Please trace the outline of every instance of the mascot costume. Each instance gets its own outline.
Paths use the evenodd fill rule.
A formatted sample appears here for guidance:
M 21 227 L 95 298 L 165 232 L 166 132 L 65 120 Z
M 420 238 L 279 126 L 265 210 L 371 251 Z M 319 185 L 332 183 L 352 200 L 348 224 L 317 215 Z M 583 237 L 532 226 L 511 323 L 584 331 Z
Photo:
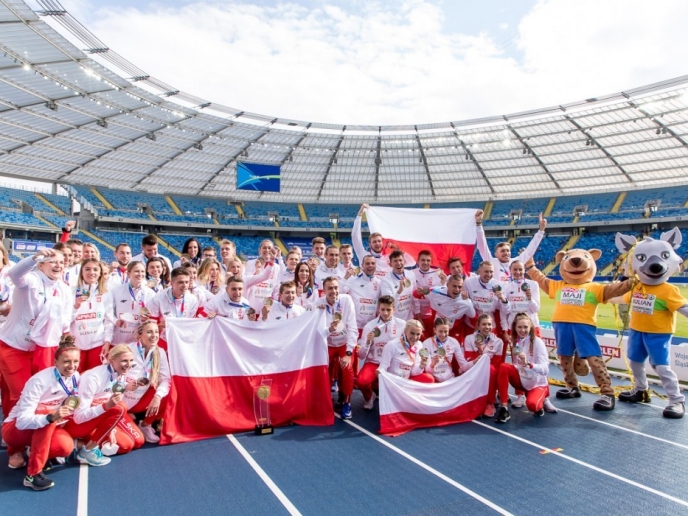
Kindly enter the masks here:
M 650 397 L 644 363 L 649 358 L 652 367 L 659 377 L 662 385 L 669 398 L 669 404 L 663 411 L 663 417 L 678 419 L 683 417 L 685 410 L 685 397 L 681 393 L 677 377 L 670 367 L 670 348 L 672 336 L 676 327 L 676 311 L 688 317 L 688 301 L 682 297 L 677 287 L 667 283 L 668 278 L 679 271 L 682 260 L 674 250 L 679 247 L 682 241 L 682 235 L 677 227 L 668 232 L 662 233 L 659 241 L 648 237 L 636 243 L 636 238 L 617 233 L 615 242 L 619 252 L 628 254 L 627 267 L 631 275 L 636 274 L 640 281 L 631 292 L 626 293 L 622 299 L 616 300 L 630 305 L 630 320 L 627 345 L 627 355 L 634 378 L 633 389 L 619 393 L 619 400 L 627 402 L 650 402 Z
M 555 300 L 555 307 L 552 319 L 557 347 L 557 354 L 563 371 L 566 388 L 558 390 L 555 397 L 563 399 L 582 397 L 576 374 L 583 376 L 592 370 L 595 381 L 600 390 L 601 396 L 592 407 L 597 410 L 613 410 L 615 403 L 614 392 L 599 343 L 596 338 L 597 322 L 597 305 L 624 294 L 632 289 L 631 280 L 606 285 L 592 282 L 597 272 L 596 261 L 601 255 L 601 250 L 572 249 L 568 251 L 558 251 L 555 262 L 559 263 L 562 280 L 557 281 L 549 279 L 535 267 L 532 259 L 528 261 L 526 270 L 530 278 L 538 283 L 542 290 Z

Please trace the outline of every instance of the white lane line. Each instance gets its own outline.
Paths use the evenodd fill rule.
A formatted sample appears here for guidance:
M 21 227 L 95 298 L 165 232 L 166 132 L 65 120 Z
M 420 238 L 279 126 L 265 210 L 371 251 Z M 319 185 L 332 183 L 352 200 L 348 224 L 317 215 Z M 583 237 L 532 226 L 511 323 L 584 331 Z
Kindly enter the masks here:
M 502 434 L 539 449 L 548 451 L 549 453 L 570 461 L 597 472 L 628 484 L 664 498 L 684 506 L 688 507 L 688 502 L 668 494 L 649 487 L 616 474 L 562 453 L 554 451 L 543 446 L 513 434 L 493 427 L 484 423 L 474 420 L 473 423 L 488 429 Z
M 688 450 L 688 445 L 681 444 L 676 442 L 665 439 L 641 432 L 599 420 L 586 416 L 579 414 L 557 407 L 558 411 L 591 421 L 614 428 L 631 433 L 655 440 L 668 444 L 682 448 Z
M 78 490 L 77 509 L 77 516 L 87 516 L 88 512 L 88 474 L 89 466 L 86 464 L 81 464 L 79 468 Z
M 390 449 L 444 481 L 475 499 L 491 508 L 500 514 L 507 516 L 513 515 L 511 513 L 471 490 L 440 472 L 423 462 L 386 441 L 380 437 L 372 433 L 349 420 L 342 420 L 346 423 Z M 340 417 L 337 413 L 335 416 Z
M 663 411 L 666 407 L 664 406 L 660 406 L 654 405 L 650 403 L 639 402 L 635 404 L 638 405 L 640 405 L 659 410 Z
M 291 515 L 296 516 L 301 516 L 301 514 L 298 510 L 267 474 L 233 435 L 229 434 L 226 436 L 230 441 L 258 475 Z

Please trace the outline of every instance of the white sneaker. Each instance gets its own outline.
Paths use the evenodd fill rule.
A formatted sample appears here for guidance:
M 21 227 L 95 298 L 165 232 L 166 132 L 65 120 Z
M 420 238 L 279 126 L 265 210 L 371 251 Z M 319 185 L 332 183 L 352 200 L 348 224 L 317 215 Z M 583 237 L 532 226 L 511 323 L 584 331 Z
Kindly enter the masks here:
M 512 400 L 511 406 L 514 408 L 522 408 L 524 405 L 526 400 L 525 395 L 517 395 L 514 400 L 513 402 Z
M 544 402 L 544 410 L 549 413 L 557 413 L 558 411 L 556 407 L 554 406 L 549 397 L 547 397 Z
M 144 437 L 146 442 L 151 443 L 157 443 L 161 440 L 155 433 L 151 425 L 147 425 L 145 426 L 141 425 L 140 428 Z
M 90 450 L 86 450 L 83 446 L 77 455 L 77 459 L 79 462 L 88 464 L 90 466 L 103 466 L 108 464 L 112 461 L 110 458 L 104 457 L 100 449 L 96 447 Z
M 374 403 L 377 398 L 376 394 L 372 393 L 370 400 L 366 401 L 362 407 L 366 410 L 373 410 L 374 406 Z

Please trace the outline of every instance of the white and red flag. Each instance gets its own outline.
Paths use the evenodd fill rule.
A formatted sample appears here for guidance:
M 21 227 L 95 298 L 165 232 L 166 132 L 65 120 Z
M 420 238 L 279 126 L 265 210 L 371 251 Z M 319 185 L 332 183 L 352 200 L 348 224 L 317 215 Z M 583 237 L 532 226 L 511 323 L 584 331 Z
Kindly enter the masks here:
M 301 425 L 331 425 L 334 421 L 328 372 L 328 356 L 324 310 L 317 310 L 297 318 L 256 324 L 248 321 L 237 321 L 219 317 L 212 319 L 191 319 L 167 318 L 167 337 L 172 383 L 165 414 L 161 443 L 168 444 L 196 440 L 241 431 L 253 430 L 256 425 L 254 405 L 258 405 L 263 413 L 267 403 L 272 425 L 277 426 L 293 423 Z M 257 388 L 269 385 L 269 393 L 261 405 L 257 400 Z
M 450 258 L 459 257 L 464 264 L 465 271 L 469 272 L 476 243 L 475 216 L 476 209 L 420 209 L 371 206 L 365 211 L 370 233 L 380 233 L 385 243 L 393 243 L 416 259 L 420 251 L 427 249 L 433 253 L 433 264 L 442 268 L 448 273 L 447 263 Z
M 422 428 L 442 426 L 470 421 L 481 415 L 485 408 L 489 386 L 490 358 L 484 355 L 473 367 L 460 376 L 441 383 L 428 384 L 397 377 L 385 371 L 380 371 L 379 379 L 380 400 L 379 405 L 381 434 L 397 436 L 417 428 Z

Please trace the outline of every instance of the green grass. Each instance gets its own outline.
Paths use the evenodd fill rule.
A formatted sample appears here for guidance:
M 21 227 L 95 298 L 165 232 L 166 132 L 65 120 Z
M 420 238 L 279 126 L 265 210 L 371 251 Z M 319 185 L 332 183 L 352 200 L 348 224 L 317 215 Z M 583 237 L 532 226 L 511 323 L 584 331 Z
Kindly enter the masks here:
M 607 304 L 598 305 L 597 320 L 599 328 L 604 329 L 616 330 L 617 326 L 615 321 L 613 305 Z M 548 298 L 545 293 L 541 291 L 541 308 L 538 315 L 541 321 L 550 321 L 554 310 L 554 301 Z M 688 337 L 688 318 L 687 318 L 678 313 L 677 318 L 676 337 Z M 688 298 L 688 287 L 679 287 L 680 293 L 684 298 Z

